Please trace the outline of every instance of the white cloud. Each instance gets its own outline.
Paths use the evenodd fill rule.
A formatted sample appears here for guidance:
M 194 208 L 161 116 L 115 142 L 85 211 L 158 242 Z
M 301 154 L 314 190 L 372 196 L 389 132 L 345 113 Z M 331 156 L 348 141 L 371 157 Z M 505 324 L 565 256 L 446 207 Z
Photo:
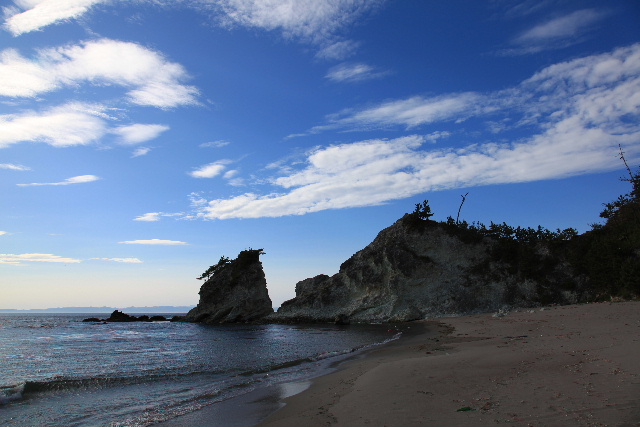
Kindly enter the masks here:
M 18 35 L 40 29 L 54 23 L 78 17 L 85 13 L 94 5 L 107 2 L 110 0 L 46 0 L 26 1 L 14 1 L 14 3 L 22 6 L 23 12 L 14 14 L 5 21 L 5 28 L 14 35 Z
M 225 140 L 218 140 L 216 141 L 212 141 L 200 144 L 199 147 L 203 148 L 207 148 L 211 147 L 216 148 L 221 148 L 230 144 L 230 142 Z
M 181 213 L 174 213 L 155 212 L 147 213 L 133 219 L 136 221 L 149 222 L 155 222 L 159 221 L 163 217 L 180 217 L 184 215 Z
M 189 175 L 195 178 L 211 178 L 215 177 L 219 175 L 227 168 L 224 166 L 230 162 L 226 160 L 221 160 L 201 166 L 193 171 L 189 172 Z
M 224 173 L 223 178 L 227 180 L 228 184 L 234 186 L 240 186 L 244 185 L 244 179 L 240 177 L 238 177 L 239 171 L 237 170 L 229 170 Z
M 131 125 L 116 127 L 112 132 L 121 137 L 121 144 L 126 145 L 133 145 L 149 141 L 158 137 L 162 133 L 169 129 L 168 126 L 156 124 L 135 124 Z
M 133 220 L 137 221 L 150 222 L 154 222 L 159 221 L 161 213 L 147 213 L 136 218 Z
M 640 43 L 607 53 L 556 64 L 541 71 L 514 88 L 489 94 L 472 93 L 445 95 L 433 98 L 413 97 L 405 100 L 391 101 L 363 110 L 341 114 L 331 122 L 331 126 L 351 129 L 392 126 L 416 127 L 441 122 L 453 122 L 490 115 L 511 119 L 514 126 L 535 129 L 533 133 L 513 143 L 499 143 L 488 141 L 469 143 L 461 148 L 436 148 L 424 142 L 451 135 L 447 132 L 410 136 L 388 140 L 376 139 L 318 148 L 308 154 L 302 168 L 296 161 L 280 167 L 282 174 L 271 179 L 275 191 L 265 194 L 247 193 L 227 199 L 219 199 L 193 204 L 195 215 L 205 219 L 273 217 L 303 214 L 322 210 L 374 205 L 430 191 L 484 185 L 555 179 L 619 168 L 618 143 L 623 146 L 630 162 L 640 161 Z
M 7 49 L 0 52 L 0 95 L 12 97 L 33 97 L 40 93 L 47 92 L 56 89 L 56 83 L 55 79 L 47 69 L 37 62 L 31 61 L 21 56 L 17 50 L 13 49 Z
M 320 59 L 333 60 L 340 60 L 344 59 L 353 55 L 359 47 L 359 43 L 351 40 L 340 40 L 342 41 L 331 42 L 325 45 L 315 56 Z
M 524 32 L 513 40 L 513 44 L 520 46 L 520 48 L 507 50 L 502 53 L 510 54 L 522 54 L 539 52 L 543 50 L 563 48 L 576 43 L 579 39 L 592 25 L 605 17 L 606 13 L 592 9 L 583 9 L 571 13 L 567 15 L 551 19 L 532 28 Z
M 9 234 L 8 232 L 4 231 L 0 231 L 0 236 Z
M 22 56 L 16 50 L 10 49 L 0 52 L 0 95 L 14 97 L 31 97 L 58 89 L 64 86 L 76 86 L 81 83 L 118 85 L 129 89 L 128 98 L 134 104 L 164 108 L 168 108 L 197 103 L 198 90 L 194 87 L 182 84 L 188 77 L 186 70 L 179 64 L 167 61 L 161 54 L 134 43 L 104 39 L 51 49 L 41 50 L 33 61 Z
M 202 0 L 187 2 L 190 6 L 197 8 L 205 7 L 212 8 L 219 13 L 219 20 L 226 25 L 239 25 L 270 30 L 280 30 L 288 36 L 315 40 L 319 37 L 330 34 L 353 21 L 358 15 L 380 3 L 382 0 Z M 43 28 L 54 23 L 77 18 L 89 11 L 92 6 L 113 2 L 109 0 L 41 0 L 39 1 L 14 1 L 23 11 L 17 10 L 5 21 L 5 28 L 13 34 L 18 35 Z
M 167 240 L 155 239 L 152 239 L 148 240 L 143 240 L 123 241 L 118 243 L 127 244 L 132 244 L 153 245 L 186 245 L 187 243 L 186 242 L 178 241 Z
M 147 147 L 140 147 L 136 149 L 135 149 L 131 157 L 133 158 L 143 156 L 147 154 L 151 151 L 151 148 Z
M 60 182 L 44 183 L 15 184 L 21 186 L 56 186 L 76 184 L 83 183 L 93 182 L 101 179 L 94 175 L 84 175 L 80 176 L 72 177 Z
M 0 164 L 0 169 L 5 169 L 19 171 L 26 171 L 31 170 L 31 168 L 21 165 L 15 164 L 4 163 Z
M 362 15 L 375 9 L 387 0 L 203 0 L 208 4 L 213 6 L 215 10 L 220 11 L 219 20 L 225 26 L 232 27 L 238 25 L 247 27 L 258 28 L 268 31 L 280 31 L 285 38 L 295 39 L 318 46 L 317 58 L 340 60 L 352 55 L 360 43 L 344 39 L 340 33 Z
M 378 6 L 382 0 L 217 0 L 206 2 L 213 5 L 223 12 L 221 19 L 228 25 L 239 25 L 270 30 L 280 30 L 285 36 L 298 38 L 315 43 L 323 43 L 334 38 L 334 34 L 340 29 L 350 24 L 361 14 Z
M 293 38 L 320 46 L 318 57 L 328 59 L 342 59 L 352 54 L 357 46 L 356 42 L 343 39 L 339 33 L 363 14 L 375 9 L 386 0 L 195 0 L 191 1 L 176 2 L 199 10 L 203 9 L 208 13 L 212 12 L 218 22 L 227 27 L 240 26 L 280 32 L 287 38 Z M 25 1 L 13 1 L 20 6 L 6 20 L 4 27 L 14 35 L 18 35 L 41 29 L 49 25 L 78 18 L 98 4 L 114 3 L 118 0 L 53 0 Z M 134 94 L 148 102 L 156 102 L 155 96 L 164 96 L 158 87 L 157 90 Z M 156 0 L 139 0 L 140 3 L 152 3 Z M 190 94 L 173 93 L 174 96 L 190 96 Z
M 92 260 L 97 260 L 110 261 L 122 263 L 143 263 L 143 261 L 142 261 L 137 258 L 89 258 Z
M 378 71 L 369 65 L 360 63 L 344 63 L 331 68 L 325 77 L 336 82 L 357 82 L 379 78 L 387 74 L 386 72 Z
M 80 263 L 81 260 L 70 258 L 65 258 L 60 256 L 49 254 L 30 253 L 26 254 L 0 254 L 0 264 L 19 265 L 25 265 L 22 263 L 38 262 L 61 263 Z
M 410 129 L 425 124 L 444 121 L 460 121 L 477 114 L 490 111 L 495 108 L 488 97 L 472 92 L 461 93 L 427 98 L 420 96 L 415 96 L 407 99 L 387 101 L 378 105 L 369 108 L 358 110 L 347 110 L 330 116 L 329 124 L 312 128 L 310 132 L 315 133 L 325 130 L 338 128 L 367 129 L 401 125 Z
M 238 171 L 236 170 L 230 170 L 226 172 L 225 172 L 223 177 L 226 179 L 231 179 L 237 175 L 238 173 Z
M 65 147 L 77 145 L 86 145 L 96 141 L 106 133 L 106 123 L 99 117 L 103 116 L 103 107 L 93 104 L 70 103 L 65 105 L 53 108 L 41 113 L 31 112 L 8 115 L 0 115 L 0 149 L 16 143 L 30 141 L 43 142 L 56 147 Z
M 20 142 L 41 142 L 56 147 L 66 147 L 96 143 L 108 133 L 119 135 L 121 145 L 135 145 L 155 138 L 168 129 L 168 126 L 153 124 L 133 124 L 110 129 L 107 120 L 114 119 L 106 114 L 107 108 L 98 104 L 69 103 L 40 112 L 28 111 L 16 114 L 0 115 L 0 149 Z M 4 164 L 0 168 L 19 170 L 30 170 L 28 169 L 16 169 L 24 166 Z M 136 155 L 143 155 L 148 153 L 150 149 L 141 148 Z

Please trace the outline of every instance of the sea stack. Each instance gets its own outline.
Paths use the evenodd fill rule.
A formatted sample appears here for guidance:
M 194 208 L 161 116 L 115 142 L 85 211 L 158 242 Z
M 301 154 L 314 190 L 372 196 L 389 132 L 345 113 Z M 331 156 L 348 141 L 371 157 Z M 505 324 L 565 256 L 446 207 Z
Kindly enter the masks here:
M 273 312 L 272 303 L 268 293 L 266 280 L 262 264 L 259 258 L 264 252 L 260 249 L 256 250 L 251 249 L 240 252 L 237 258 L 233 260 L 222 257 L 217 264 L 209 268 L 201 278 L 206 279 L 199 292 L 200 298 L 198 305 L 185 316 L 184 321 L 208 324 L 233 323 L 248 323 L 260 320 Z

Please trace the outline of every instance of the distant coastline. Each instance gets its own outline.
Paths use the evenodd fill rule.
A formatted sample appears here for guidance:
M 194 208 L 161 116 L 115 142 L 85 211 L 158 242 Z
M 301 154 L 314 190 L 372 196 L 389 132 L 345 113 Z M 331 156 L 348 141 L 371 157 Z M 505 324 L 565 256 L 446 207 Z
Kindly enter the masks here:
M 117 309 L 127 313 L 146 314 L 171 313 L 185 313 L 195 306 L 191 305 L 189 306 L 161 306 L 139 307 L 134 306 L 128 307 L 109 307 L 105 306 L 101 307 L 64 307 L 40 309 L 0 309 L 0 314 L 9 314 L 14 313 L 19 314 L 42 313 L 110 313 Z

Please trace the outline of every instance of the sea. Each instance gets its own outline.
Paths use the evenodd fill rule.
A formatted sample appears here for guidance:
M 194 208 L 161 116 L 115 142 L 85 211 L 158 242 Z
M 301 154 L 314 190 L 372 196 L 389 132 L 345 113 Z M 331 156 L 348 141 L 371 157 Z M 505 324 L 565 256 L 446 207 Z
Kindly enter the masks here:
M 223 325 L 215 326 L 166 321 L 119 323 L 83 322 L 86 317 L 107 318 L 109 314 L 48 314 L 0 314 L 0 426 L 30 427 L 117 426 L 148 426 L 164 422 L 233 399 L 261 388 L 308 379 L 322 374 L 342 360 L 367 349 L 399 338 L 402 333 L 402 325 Z

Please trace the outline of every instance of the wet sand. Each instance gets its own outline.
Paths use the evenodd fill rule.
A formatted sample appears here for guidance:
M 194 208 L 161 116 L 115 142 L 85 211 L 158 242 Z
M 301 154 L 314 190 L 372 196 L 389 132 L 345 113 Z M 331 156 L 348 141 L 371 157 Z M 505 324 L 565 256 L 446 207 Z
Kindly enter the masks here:
M 467 426 L 490 425 L 519 426 L 640 426 L 640 302 L 617 302 L 556 307 L 513 312 L 503 317 L 495 317 L 490 314 L 438 319 L 433 325 L 442 333 L 437 337 L 429 334 L 412 336 L 370 352 L 363 358 L 344 363 L 337 371 L 315 379 L 309 389 L 283 400 L 285 405 L 262 421 L 260 427 L 369 426 Z M 198 425 L 219 425 L 213 422 Z

